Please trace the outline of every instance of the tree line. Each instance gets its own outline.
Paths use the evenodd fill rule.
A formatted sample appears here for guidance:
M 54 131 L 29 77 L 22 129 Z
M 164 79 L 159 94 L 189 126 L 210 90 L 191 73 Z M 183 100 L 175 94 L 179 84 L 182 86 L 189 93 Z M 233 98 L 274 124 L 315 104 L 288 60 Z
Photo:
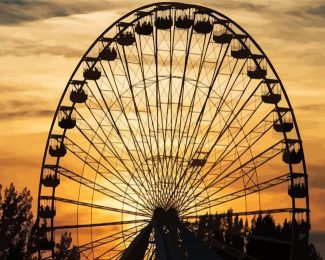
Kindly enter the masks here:
M 229 209 L 226 213 L 220 214 L 207 215 L 202 216 L 194 223 L 189 224 L 189 228 L 199 237 L 208 244 L 210 248 L 215 250 L 227 259 L 235 259 L 239 256 L 243 259 L 261 259 L 265 260 L 284 259 L 290 259 L 291 248 L 290 243 L 292 236 L 294 236 L 296 248 L 294 249 L 301 259 L 308 260 L 321 260 L 321 257 L 313 244 L 308 244 L 307 232 L 310 226 L 303 220 L 291 222 L 285 219 L 282 225 L 276 223 L 272 215 L 269 214 L 254 216 L 249 224 L 247 217 L 245 221 L 237 215 L 233 213 L 233 209 Z
M 217 251 L 227 259 L 239 259 L 235 257 L 241 256 L 244 259 L 261 259 L 265 260 L 278 259 L 289 259 L 290 253 L 290 247 L 285 243 L 278 243 L 278 241 L 290 241 L 292 234 L 300 240 L 295 242 L 305 246 L 300 246 L 298 250 L 304 250 L 300 253 L 305 254 L 304 260 L 322 260 L 314 245 L 307 245 L 307 238 L 302 235 L 308 227 L 306 222 L 302 221 L 293 223 L 287 220 L 281 224 L 276 224 L 274 218 L 269 214 L 253 217 L 249 225 L 247 218 L 245 221 L 229 209 L 226 213 L 222 214 L 206 215 L 200 217 L 196 222 L 187 224 L 187 228 L 191 230 L 195 235 L 199 237 L 211 248 Z M 29 190 L 25 188 L 19 193 L 12 183 L 3 192 L 0 184 L 0 259 L 18 260 L 16 259 L 29 260 L 38 259 L 39 244 L 41 239 L 44 239 L 46 222 L 41 225 L 34 220 L 32 212 L 32 197 Z M 60 241 L 55 245 L 53 258 L 56 260 L 75 260 L 80 259 L 80 254 L 77 247 L 72 244 L 71 233 L 64 232 L 61 236 Z

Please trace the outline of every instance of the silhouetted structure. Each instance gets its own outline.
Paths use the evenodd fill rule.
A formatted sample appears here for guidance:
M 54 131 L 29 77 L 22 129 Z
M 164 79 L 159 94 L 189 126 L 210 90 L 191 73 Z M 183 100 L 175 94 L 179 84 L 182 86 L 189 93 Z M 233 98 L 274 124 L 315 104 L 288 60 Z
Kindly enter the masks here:
M 90 230 L 89 239 L 78 245 L 78 255 L 94 254 L 97 258 L 150 259 L 215 259 L 222 258 L 233 259 L 254 257 L 283 257 L 299 259 L 298 255 L 306 256 L 309 230 L 309 200 L 307 174 L 301 138 L 295 117 L 283 84 L 267 56 L 251 36 L 241 27 L 223 14 L 202 6 L 169 2 L 152 4 L 139 8 L 120 18 L 99 36 L 83 56 L 73 73 L 56 110 L 48 138 L 41 170 L 37 219 L 43 234 L 40 248 L 53 257 L 57 249 L 55 242 L 58 237 L 56 231 Z M 275 202 L 270 209 L 263 209 L 260 195 L 282 186 L 283 198 L 287 198 L 287 208 L 282 208 Z M 203 214 L 233 203 L 237 205 L 245 201 L 245 212 L 228 212 L 214 216 Z M 113 212 L 122 218 L 100 223 L 93 215 L 99 211 Z M 77 205 L 76 222 L 67 224 L 64 208 Z M 270 214 L 286 214 L 289 220 L 282 227 L 276 226 Z M 100 227 L 108 233 L 95 240 L 94 230 Z M 250 230 L 245 216 L 259 216 Z M 91 217 L 84 221 L 80 208 L 89 209 Z M 274 165 L 280 165 L 285 171 L 276 171 Z M 70 241 L 67 233 L 61 240 Z M 41 227 L 45 220 L 48 226 Z M 98 203 L 97 198 L 104 198 Z

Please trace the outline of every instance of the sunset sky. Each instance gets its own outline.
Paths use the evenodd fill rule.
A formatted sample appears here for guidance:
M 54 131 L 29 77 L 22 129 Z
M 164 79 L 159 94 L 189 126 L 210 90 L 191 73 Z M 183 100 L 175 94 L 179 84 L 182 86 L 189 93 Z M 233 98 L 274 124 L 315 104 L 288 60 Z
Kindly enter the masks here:
M 0 183 L 6 187 L 11 181 L 20 189 L 27 186 L 31 191 L 36 202 L 41 164 L 48 132 L 58 101 L 70 76 L 83 54 L 91 44 L 107 27 L 121 16 L 134 9 L 154 1 L 80 1 L 50 0 L 46 1 L 18 0 L 0 0 L 0 137 Z M 189 0 L 186 3 L 195 3 L 212 8 L 231 18 L 251 34 L 271 60 L 283 83 L 295 112 L 303 142 L 309 178 L 312 230 L 325 232 L 325 119 L 324 115 L 325 111 L 325 1 L 301 0 L 293 0 L 281 1 L 277 0 L 255 1 L 226 0 L 216 1 L 200 0 L 200 2 Z

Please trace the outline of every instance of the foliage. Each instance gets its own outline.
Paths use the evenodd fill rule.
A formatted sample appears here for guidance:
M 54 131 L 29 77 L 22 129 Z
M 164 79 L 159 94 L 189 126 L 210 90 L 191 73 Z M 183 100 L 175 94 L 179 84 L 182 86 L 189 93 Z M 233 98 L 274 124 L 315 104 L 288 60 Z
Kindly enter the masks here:
M 71 245 L 72 240 L 71 233 L 68 233 L 66 232 L 61 235 L 60 243 L 57 243 L 56 246 L 56 250 L 54 259 L 57 260 L 75 260 L 80 259 L 80 254 L 78 248 L 75 246 L 72 247 L 72 249 L 69 249 Z
M 260 214 L 255 222 L 254 220 L 254 226 L 252 227 L 246 248 L 248 254 L 258 259 L 264 259 L 266 260 L 271 259 L 289 259 L 290 255 L 290 245 L 272 242 L 276 239 L 280 240 L 284 240 L 283 237 L 284 232 L 290 232 L 291 228 L 284 230 L 280 226 L 275 224 L 274 218 L 268 214 L 263 217 Z
M 21 193 L 17 192 L 12 182 L 9 187 L 5 189 L 3 197 L 0 186 L 0 253 L 0 258 L 11 259 L 25 259 L 27 254 L 28 249 L 27 244 L 28 237 L 32 226 L 32 220 L 33 216 L 31 211 L 32 205 L 32 199 L 30 192 L 27 188 L 23 189 Z
M 248 220 L 245 221 L 237 215 L 233 213 L 233 209 L 229 209 L 226 213 L 211 215 L 207 214 L 199 218 L 198 222 L 193 224 L 191 228 L 196 234 L 212 248 L 216 250 L 227 259 L 234 253 L 243 257 L 247 255 L 249 260 L 250 258 L 267 260 L 276 259 L 289 259 L 291 253 L 289 244 L 285 243 L 279 243 L 279 241 L 291 241 L 292 232 L 296 233 L 296 247 L 295 252 L 298 256 L 298 259 L 295 254 L 295 259 L 314 260 L 322 260 L 313 244 L 308 246 L 307 241 L 307 237 L 302 235 L 306 233 L 309 228 L 307 223 L 303 220 L 292 223 L 285 219 L 282 225 L 276 224 L 273 216 L 268 214 L 263 216 L 259 215 L 256 220 L 255 216 L 251 222 L 251 227 L 249 227 Z M 292 229 L 294 225 L 294 230 Z
M 38 251 L 41 235 L 41 231 L 39 227 L 39 223 L 36 221 L 33 225 L 32 202 L 32 198 L 29 190 L 25 187 L 19 194 L 12 183 L 2 194 L 2 187 L 0 184 L 0 259 L 15 260 L 19 259 L 28 260 L 36 258 L 35 255 Z M 54 259 L 61 260 L 76 260 L 80 259 L 79 249 L 75 246 L 70 249 L 72 242 L 71 234 L 65 233 L 61 237 L 60 243 L 58 243 L 55 248 L 55 254 Z M 47 224 L 44 221 L 43 228 Z
M 268 214 L 263 217 L 259 215 L 256 221 L 254 219 L 254 226 L 252 226 L 246 249 L 248 254 L 258 259 L 289 259 L 291 253 L 290 250 L 290 246 L 282 243 L 272 242 L 276 240 L 281 241 L 290 241 L 294 231 L 295 235 L 295 244 L 296 246 L 293 253 L 294 259 L 321 260 L 321 258 L 318 253 L 313 244 L 308 245 L 307 237 L 302 235 L 306 233 L 309 228 L 307 224 L 304 220 L 291 222 L 288 222 L 286 218 L 282 225 L 276 225 L 273 217 Z
M 233 216 L 233 210 L 229 209 L 225 214 L 221 214 L 209 215 L 202 216 L 197 224 L 197 228 L 191 228 L 202 240 L 207 242 L 211 247 L 215 247 L 225 249 L 226 247 L 230 247 L 237 251 L 240 255 L 244 253 L 244 240 L 243 238 L 247 228 L 248 228 L 248 224 L 246 220 L 244 227 L 244 220 L 237 215 Z

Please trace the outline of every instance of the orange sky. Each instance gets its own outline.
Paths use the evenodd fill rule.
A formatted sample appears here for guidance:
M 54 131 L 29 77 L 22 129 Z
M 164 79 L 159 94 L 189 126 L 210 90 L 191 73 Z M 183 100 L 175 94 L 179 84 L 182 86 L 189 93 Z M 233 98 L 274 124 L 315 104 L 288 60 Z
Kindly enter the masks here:
M 133 9 L 151 2 L 147 1 L 65 1 L 61 0 L 45 1 L 9 1 L 0 1 L 0 37 L 1 41 L 0 58 L 0 94 L 0 183 L 5 186 L 13 181 L 19 189 L 25 186 L 29 187 L 36 200 L 41 162 L 48 132 L 55 109 L 67 81 L 82 55 L 99 34 L 120 16 Z M 325 35 L 325 1 L 262 1 L 212 1 L 202 0 L 199 4 L 210 7 L 226 15 L 235 21 L 251 34 L 268 56 L 276 69 L 287 91 L 296 116 L 303 141 L 309 176 L 312 226 L 313 230 L 325 231 L 325 206 L 322 199 L 325 195 L 325 147 L 324 143 L 325 119 L 323 115 L 325 111 L 324 71 L 325 67 L 324 47 Z M 196 3 L 197 1 L 186 1 Z

